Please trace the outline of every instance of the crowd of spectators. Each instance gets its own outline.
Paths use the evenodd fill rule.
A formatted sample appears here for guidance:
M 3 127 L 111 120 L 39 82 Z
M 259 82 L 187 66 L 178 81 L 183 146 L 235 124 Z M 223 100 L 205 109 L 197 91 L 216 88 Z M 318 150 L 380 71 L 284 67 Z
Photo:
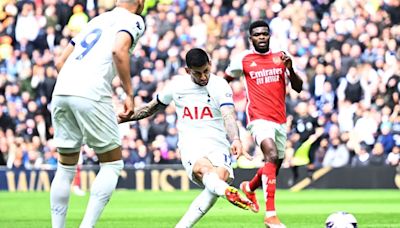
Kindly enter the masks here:
M 287 94 L 288 133 L 287 154 L 284 167 L 307 165 L 312 169 L 327 166 L 337 167 L 348 166 L 383 165 L 399 165 L 400 148 L 400 4 L 398 0 L 246 0 L 148 0 L 144 15 L 146 30 L 131 58 L 131 74 L 135 92 L 135 102 L 137 106 L 149 101 L 174 75 L 185 74 L 183 62 L 186 51 L 194 47 L 204 48 L 211 56 L 213 73 L 222 77 L 231 57 L 250 47 L 247 38 L 248 26 L 252 20 L 263 19 L 269 22 L 272 32 L 269 45 L 273 51 L 285 51 L 292 56 L 296 71 L 304 81 L 304 90 L 299 94 L 291 92 Z M 14 169 L 55 168 L 57 161 L 57 152 L 53 145 L 50 107 L 52 91 L 57 78 L 54 62 L 72 37 L 83 28 L 92 17 L 114 8 L 114 0 L 0 0 L 0 164 Z M 125 164 L 140 168 L 150 164 L 176 164 L 181 162 L 176 146 L 177 134 L 175 109 L 172 105 L 153 117 L 121 125 L 123 156 Z M 262 156 L 245 128 L 246 94 L 242 81 L 233 81 L 231 85 L 234 92 L 234 99 L 244 147 L 256 157 L 252 162 L 240 158 L 236 163 L 242 167 L 256 167 L 262 162 Z M 82 145 L 82 164 L 97 164 L 96 154 L 89 148 Z M 117 77 L 113 82 L 115 109 L 121 109 L 120 97 L 125 96 Z

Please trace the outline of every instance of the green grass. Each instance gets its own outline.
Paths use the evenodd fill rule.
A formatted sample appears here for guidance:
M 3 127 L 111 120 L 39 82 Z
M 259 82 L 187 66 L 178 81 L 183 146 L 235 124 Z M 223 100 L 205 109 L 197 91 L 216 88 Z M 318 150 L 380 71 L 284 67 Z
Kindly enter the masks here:
M 329 214 L 335 211 L 346 211 L 351 213 L 356 217 L 360 228 L 400 228 L 400 190 L 307 190 L 295 193 L 285 190 L 278 190 L 276 203 L 278 214 L 288 228 L 319 228 L 324 227 L 324 221 Z M 150 192 L 120 191 L 115 192 L 110 202 L 105 209 L 96 227 L 101 228 L 114 228 L 133 227 L 141 228 L 164 227 L 169 228 L 174 226 L 200 191 L 196 190 L 185 192 Z M 13 193 L 0 192 L 0 228 L 15 228 L 19 227 L 36 228 L 51 227 L 49 208 L 49 193 L 43 192 Z M 219 228 L 223 227 L 236 228 L 252 228 L 263 227 L 263 212 L 256 214 L 236 208 L 223 199 L 219 199 L 209 213 L 199 221 L 196 227 L 203 228 Z M 67 227 L 79 227 L 89 196 L 79 197 L 71 194 L 71 200 L 67 218 Z M 261 201 L 261 211 L 265 210 L 260 190 L 258 196 Z

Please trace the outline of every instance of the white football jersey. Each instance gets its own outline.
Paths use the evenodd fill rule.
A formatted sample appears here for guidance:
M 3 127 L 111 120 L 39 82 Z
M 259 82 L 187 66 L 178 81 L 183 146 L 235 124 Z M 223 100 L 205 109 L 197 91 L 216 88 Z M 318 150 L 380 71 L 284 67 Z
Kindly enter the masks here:
M 117 32 L 124 31 L 131 35 L 133 43 L 130 50 L 132 52 L 138 41 L 139 37 L 143 34 L 145 27 L 143 19 L 138 15 L 130 13 L 127 9 L 117 7 L 111 11 L 102 14 L 92 19 L 82 31 L 70 41 L 75 46 L 73 51 L 67 59 L 58 76 L 53 95 L 70 95 L 79 96 L 95 100 L 107 101 L 111 100 L 112 92 L 111 82 L 117 73 L 112 58 L 112 49 L 114 45 Z
M 226 105 L 233 105 L 232 91 L 225 79 L 211 74 L 207 86 L 200 86 L 194 83 L 189 75 L 175 77 L 157 96 L 158 101 L 167 105 L 173 100 L 175 104 L 178 121 L 179 139 L 178 146 L 181 147 L 184 145 L 197 146 L 202 146 L 223 145 L 229 147 L 229 144 L 223 120 L 220 111 L 220 107 Z

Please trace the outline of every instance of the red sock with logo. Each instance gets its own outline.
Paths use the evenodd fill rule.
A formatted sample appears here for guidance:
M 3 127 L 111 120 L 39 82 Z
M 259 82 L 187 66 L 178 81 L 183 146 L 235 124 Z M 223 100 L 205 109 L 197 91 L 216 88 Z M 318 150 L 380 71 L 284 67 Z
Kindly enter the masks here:
M 259 168 L 257 172 L 251 181 L 249 181 L 249 185 L 250 191 L 254 191 L 259 187 L 261 186 L 261 179 L 263 167 Z
M 271 214 L 271 215 L 275 214 L 275 201 L 276 181 L 276 173 L 277 165 L 274 163 L 266 162 L 262 170 L 262 183 L 265 201 L 266 203 L 266 208 L 267 214 Z

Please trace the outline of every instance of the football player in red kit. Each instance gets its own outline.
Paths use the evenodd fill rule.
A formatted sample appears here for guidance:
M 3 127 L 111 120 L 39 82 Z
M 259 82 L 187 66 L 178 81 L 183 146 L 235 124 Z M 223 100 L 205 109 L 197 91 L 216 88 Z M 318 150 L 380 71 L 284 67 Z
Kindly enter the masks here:
M 285 146 L 287 137 L 286 132 L 286 112 L 285 107 L 286 85 L 289 80 L 292 88 L 299 93 L 302 89 L 303 82 L 295 72 L 293 68 L 291 58 L 283 52 L 272 52 L 269 47 L 270 35 L 270 30 L 269 25 L 264 21 L 260 20 L 251 23 L 249 30 L 249 34 L 253 49 L 244 51 L 232 59 L 226 71 L 228 81 L 243 76 L 247 92 L 247 128 L 251 133 L 256 143 L 261 149 L 264 155 L 265 161 L 264 166 L 259 169 L 251 181 L 241 182 L 241 189 L 253 203 L 252 210 L 258 213 L 259 207 L 254 191 L 259 187 L 262 186 L 266 203 L 266 212 L 264 222 L 267 227 L 276 228 L 286 227 L 280 221 L 276 214 L 275 206 L 276 176 L 284 158 Z

